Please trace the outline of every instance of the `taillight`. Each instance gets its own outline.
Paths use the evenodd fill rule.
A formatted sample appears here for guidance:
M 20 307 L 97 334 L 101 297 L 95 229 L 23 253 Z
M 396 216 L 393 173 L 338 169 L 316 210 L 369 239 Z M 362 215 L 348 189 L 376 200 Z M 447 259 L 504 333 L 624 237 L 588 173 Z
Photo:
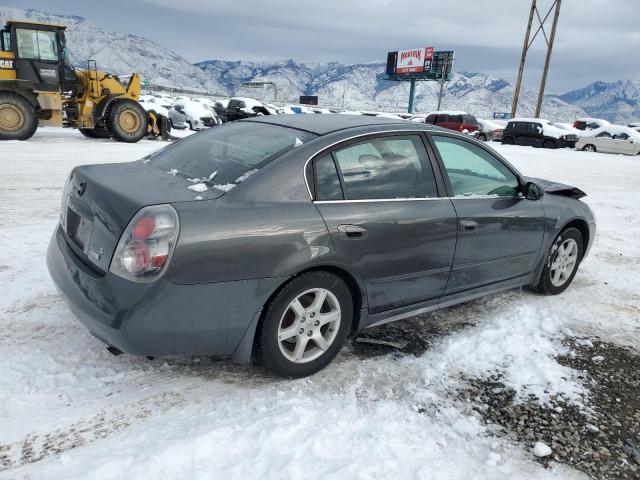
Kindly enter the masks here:
M 118 243 L 110 267 L 112 273 L 136 282 L 147 282 L 155 280 L 166 269 L 177 240 L 179 229 L 178 216 L 174 208 L 169 205 L 158 205 L 146 207 L 140 210 L 129 223 Z

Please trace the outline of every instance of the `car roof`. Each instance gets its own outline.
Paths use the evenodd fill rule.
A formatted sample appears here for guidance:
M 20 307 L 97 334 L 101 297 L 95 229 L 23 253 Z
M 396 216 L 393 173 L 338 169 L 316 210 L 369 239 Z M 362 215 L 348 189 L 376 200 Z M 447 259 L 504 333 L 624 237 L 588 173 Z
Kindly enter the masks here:
M 294 128 L 302 130 L 319 135 L 325 135 L 336 131 L 365 126 L 384 125 L 398 125 L 407 126 L 409 122 L 399 119 L 392 119 L 375 116 L 351 115 L 326 114 L 322 115 L 301 114 L 293 115 L 265 115 L 243 120 L 241 121 L 252 121 Z

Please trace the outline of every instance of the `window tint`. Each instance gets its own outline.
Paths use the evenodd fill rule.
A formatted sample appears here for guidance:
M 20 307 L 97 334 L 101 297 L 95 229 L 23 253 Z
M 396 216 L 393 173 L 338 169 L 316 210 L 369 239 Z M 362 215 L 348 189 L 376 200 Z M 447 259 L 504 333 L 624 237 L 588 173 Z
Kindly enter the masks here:
M 393 136 L 367 140 L 336 151 L 335 157 L 342 175 L 345 198 L 350 200 L 371 199 L 415 198 L 436 197 L 437 193 L 435 178 L 420 137 L 416 136 Z
M 468 114 L 464 114 L 463 117 L 464 123 L 473 124 L 479 124 L 478 120 L 472 115 Z
M 18 50 L 18 57 L 25 58 L 56 61 L 58 57 L 57 53 L 55 32 L 48 31 L 32 30 L 18 28 L 16 31 Z
M 213 187 L 237 184 L 244 180 L 251 171 L 259 169 L 295 147 L 300 141 L 304 142 L 314 139 L 316 135 L 295 129 L 272 125 L 242 122 L 232 122 L 185 138 L 147 157 L 145 163 L 162 170 L 198 182 L 202 182 Z
M 448 121 L 448 116 L 444 114 L 440 114 L 436 116 L 436 118 L 435 123 L 438 124 L 439 123 L 443 123 Z
M 436 117 L 435 113 L 427 116 L 425 122 L 428 123 L 433 124 Z
M 611 134 L 608 132 L 604 131 L 597 135 L 597 138 L 611 138 Z
M 621 133 L 616 135 L 612 138 L 622 140 L 627 140 L 631 137 L 625 133 Z
M 315 196 L 317 200 L 342 200 L 343 198 L 342 190 L 338 174 L 331 154 L 328 154 L 315 160 Z
M 513 196 L 517 194 L 518 181 L 516 176 L 501 162 L 487 151 L 467 141 L 446 137 L 434 136 L 433 139 L 439 152 L 448 174 L 455 196 L 482 195 L 492 195 Z
M 462 115 L 449 115 L 448 117 L 448 121 L 452 123 L 461 124 L 463 123 L 463 119 Z

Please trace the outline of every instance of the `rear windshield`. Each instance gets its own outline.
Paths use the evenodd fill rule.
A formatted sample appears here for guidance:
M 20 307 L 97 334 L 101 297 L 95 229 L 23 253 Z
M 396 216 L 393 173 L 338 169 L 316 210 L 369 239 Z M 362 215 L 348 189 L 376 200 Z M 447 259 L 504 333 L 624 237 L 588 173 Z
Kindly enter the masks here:
M 463 117 L 464 123 L 471 124 L 478 124 L 478 122 L 475 116 L 468 114 L 464 114 Z
M 186 138 L 146 158 L 145 163 L 174 175 L 217 185 L 229 186 L 239 183 L 250 174 L 292 149 L 316 137 L 316 135 L 299 130 L 280 126 L 250 122 L 232 122 L 205 131 Z

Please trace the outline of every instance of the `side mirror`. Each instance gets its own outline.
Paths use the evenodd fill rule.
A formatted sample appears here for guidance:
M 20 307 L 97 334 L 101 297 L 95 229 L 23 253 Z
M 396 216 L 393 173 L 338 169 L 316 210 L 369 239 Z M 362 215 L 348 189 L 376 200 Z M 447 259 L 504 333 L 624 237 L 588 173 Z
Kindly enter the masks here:
M 531 200 L 537 200 L 541 198 L 544 194 L 544 190 L 537 184 L 533 182 L 528 182 L 524 185 L 523 192 L 526 199 Z

